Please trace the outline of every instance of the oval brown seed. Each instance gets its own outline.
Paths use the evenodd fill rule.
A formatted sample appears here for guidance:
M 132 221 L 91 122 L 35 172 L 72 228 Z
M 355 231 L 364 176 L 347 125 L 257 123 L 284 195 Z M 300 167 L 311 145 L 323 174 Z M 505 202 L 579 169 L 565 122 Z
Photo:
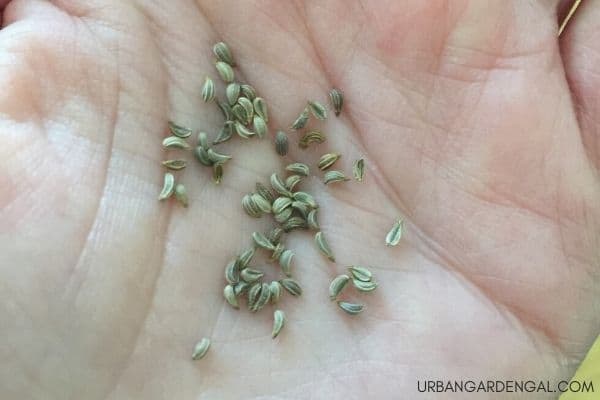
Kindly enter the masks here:
M 170 133 L 175 136 L 182 138 L 186 138 L 190 136 L 192 132 L 192 130 L 186 127 L 177 124 L 169 120 L 168 124 Z
M 282 131 L 277 131 L 274 142 L 276 151 L 280 156 L 284 156 L 287 155 L 289 145 L 288 144 L 288 139 L 286 134 Z
M 202 338 L 195 346 L 192 355 L 192 359 L 194 360 L 198 360 L 204 357 L 205 355 L 208 351 L 210 347 L 210 340 L 207 338 Z
M 348 275 L 342 274 L 333 279 L 330 285 L 329 290 L 329 296 L 331 301 L 336 300 L 337 297 L 342 291 L 347 284 L 350 279 Z
M 279 334 L 283 327 L 285 323 L 285 315 L 283 311 L 279 310 L 275 310 L 274 315 L 274 321 L 272 333 L 272 338 L 275 339 Z
M 211 78 L 207 77 L 206 77 L 202 90 L 202 97 L 204 102 L 209 102 L 213 100 L 214 98 L 214 83 Z
M 164 178 L 163 187 L 159 195 L 158 199 L 160 200 L 164 200 L 168 198 L 173 194 L 175 186 L 175 179 L 173 174 L 169 173 L 165 173 Z

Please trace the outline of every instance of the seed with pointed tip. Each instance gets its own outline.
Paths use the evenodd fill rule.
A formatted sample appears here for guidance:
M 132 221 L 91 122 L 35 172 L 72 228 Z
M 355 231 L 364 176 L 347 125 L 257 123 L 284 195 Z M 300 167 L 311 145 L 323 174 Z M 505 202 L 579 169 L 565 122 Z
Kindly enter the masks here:
M 197 160 L 202 164 L 206 166 L 212 166 L 213 164 L 211 160 L 209 159 L 207 150 L 203 147 L 201 146 L 197 146 L 194 151 L 194 154 Z
M 286 133 L 280 130 L 281 131 L 277 131 L 274 141 L 275 145 L 276 152 L 281 156 L 283 156 L 287 155 L 289 145 L 288 144 L 288 139 Z
M 342 109 L 343 103 L 343 95 L 341 91 L 339 89 L 333 88 L 329 93 L 329 97 L 335 113 L 336 117 L 339 116 L 340 113 Z
M 227 103 L 219 100 L 217 100 L 217 103 L 226 121 L 228 121 L 233 120 L 234 116 L 231 108 Z
M 271 203 L 275 200 L 275 196 L 266 186 L 259 182 L 257 182 L 255 186 L 256 190 L 256 192 L 262 196 L 265 199 Z
M 225 286 L 223 293 L 224 297 L 229 304 L 234 308 L 238 309 L 239 307 L 238 301 L 236 296 L 235 293 L 234 287 L 230 284 L 229 284 Z
M 242 269 L 246 268 L 249 263 L 252 259 L 255 253 L 255 247 L 251 247 L 249 248 L 243 252 L 242 252 L 238 258 L 239 268 Z
M 240 97 L 239 99 L 238 97 L 238 104 L 244 108 L 246 115 L 246 119 L 245 123 L 248 124 L 251 122 L 254 115 L 254 110 L 252 102 L 248 99 L 244 97 Z
M 236 121 L 234 126 L 235 126 L 236 133 L 241 137 L 245 139 L 247 139 L 255 135 L 255 133 L 250 130 L 243 125 L 243 124 L 238 121 Z
M 256 245 L 259 247 L 272 251 L 275 249 L 275 246 L 267 239 L 265 235 L 259 232 L 252 232 L 252 237 Z
M 224 82 L 229 83 L 233 81 L 235 77 L 234 72 L 232 68 L 228 63 L 221 61 L 216 61 L 215 66 L 219 75 Z
M 219 132 L 216 137 L 213 141 L 213 145 L 214 145 L 225 142 L 229 140 L 230 140 L 233 135 L 234 131 L 234 126 L 233 122 L 229 121 L 226 121 L 223 126 L 219 131 Z
M 158 199 L 160 200 L 164 200 L 168 198 L 173 194 L 175 186 L 175 179 L 173 174 L 169 173 L 165 173 L 163 187 L 159 195 Z
M 208 157 L 213 163 L 218 164 L 223 164 L 231 159 L 232 157 L 228 155 L 216 152 L 216 151 L 211 148 L 210 147 L 207 151 Z
M 293 173 L 306 177 L 308 176 L 310 172 L 309 168 L 306 164 L 302 163 L 293 163 L 286 166 L 286 170 Z
M 284 232 L 281 228 L 277 227 L 276 227 L 271 230 L 267 236 L 267 237 L 275 246 L 279 243 Z
M 347 284 L 350 279 L 348 275 L 342 274 L 333 279 L 330 285 L 329 290 L 329 296 L 331 301 L 336 300 L 337 297 L 341 292 Z
M 302 294 L 302 290 L 298 282 L 291 278 L 285 278 L 280 281 L 280 282 L 283 287 L 291 294 L 294 296 L 299 296 Z
M 175 186 L 174 191 L 175 198 L 185 207 L 188 207 L 189 202 L 188 201 L 187 191 L 184 185 L 180 183 Z
M 236 121 L 242 124 L 242 125 L 246 125 L 247 124 L 248 116 L 245 109 L 239 104 L 235 104 L 231 109 L 232 114 Z
M 308 101 L 308 106 L 310 110 L 315 117 L 316 118 L 320 120 L 325 120 L 327 117 L 327 112 L 325 107 L 320 103 L 316 101 Z
M 287 177 L 285 181 L 285 185 L 288 190 L 293 191 L 296 185 L 302 181 L 302 176 L 298 175 L 292 175 L 288 177 Z
M 318 144 L 323 143 L 326 139 L 326 138 L 323 133 L 322 133 L 318 131 L 314 130 L 305 134 L 299 141 L 299 145 L 302 149 L 306 149 L 310 144 Z
M 317 217 L 318 217 L 318 211 L 319 210 L 315 209 L 309 212 L 306 219 L 307 221 L 308 227 L 313 230 L 319 230 L 320 228 Z
M 307 225 L 306 221 L 301 217 L 293 216 L 289 218 L 282 224 L 282 228 L 285 232 L 289 232 L 296 229 L 304 229 L 308 226 Z
M 235 82 L 231 82 L 233 83 L 228 84 L 226 88 L 226 98 L 228 102 L 229 105 L 232 106 L 236 103 L 239 97 L 241 88 L 239 83 Z
M 176 136 L 169 136 L 164 139 L 162 143 L 163 147 L 167 148 L 188 149 L 190 148 L 189 144 L 183 138 Z
M 293 130 L 297 130 L 301 129 L 305 127 L 308 121 L 309 117 L 309 112 L 308 107 L 306 107 L 292 124 L 291 127 Z
M 354 279 L 357 279 L 364 282 L 368 282 L 372 280 L 372 274 L 367 268 L 360 266 L 349 266 L 348 269 Z
M 386 245 L 389 246 L 396 246 L 399 242 L 402 237 L 403 234 L 404 222 L 402 219 L 398 219 L 394 224 L 392 228 L 386 236 Z
M 181 159 L 176 159 L 172 160 L 167 160 L 162 162 L 162 165 L 171 170 L 180 170 L 185 168 L 186 166 L 186 161 Z
M 284 196 L 290 197 L 293 195 L 292 194 L 285 185 L 285 184 L 277 174 L 278 173 L 273 173 L 270 178 L 270 182 L 273 189 L 280 194 Z
M 208 77 L 206 77 L 202 90 L 202 97 L 204 101 L 205 102 L 209 102 L 213 100 L 214 98 L 214 83 L 212 79 Z
M 168 124 L 170 133 L 175 136 L 182 138 L 186 138 L 190 136 L 192 132 L 192 130 L 186 127 L 177 124 L 169 120 Z
M 269 284 L 270 296 L 270 300 L 272 304 L 274 304 L 278 302 L 280 298 L 281 294 L 282 287 L 280 283 L 277 281 L 273 281 Z
M 252 101 L 256 98 L 256 92 L 254 88 L 250 85 L 246 84 L 242 84 L 241 87 L 241 91 L 243 95 L 247 98 Z
M 252 217 L 257 218 L 261 217 L 263 213 L 262 212 L 258 207 L 258 206 L 255 202 L 252 195 L 250 194 L 246 194 L 242 199 L 242 206 L 244 210 L 248 215 Z
M 275 247 L 271 256 L 271 260 L 278 260 L 285 249 L 285 247 L 282 243 L 278 243 Z
M 362 182 L 364 178 L 364 159 L 360 159 L 356 160 L 353 166 L 353 173 L 354 177 L 357 181 Z
M 285 315 L 283 311 L 279 310 L 275 310 L 274 315 L 274 321 L 272 333 L 272 338 L 275 339 L 279 334 L 285 323 Z
M 239 282 L 240 274 L 240 270 L 239 263 L 237 259 L 232 259 L 230 261 L 225 268 L 225 278 L 228 283 L 232 284 L 236 284 Z
M 330 247 L 323 234 L 321 231 L 320 231 L 315 234 L 315 244 L 316 242 L 318 248 L 322 254 L 326 256 L 330 261 L 335 262 L 335 259 L 332 252 Z
M 281 224 L 286 222 L 291 216 L 293 212 L 294 211 L 290 208 L 286 208 L 280 213 L 274 213 L 274 217 L 276 221 L 277 222 Z
M 248 283 L 252 283 L 257 281 L 261 279 L 264 275 L 262 271 L 255 269 L 247 267 L 247 268 L 242 269 L 240 273 L 240 278 L 244 281 Z
M 299 191 L 294 193 L 293 194 L 293 199 L 300 202 L 304 203 L 311 208 L 318 208 L 318 205 L 314 199 L 313 196 L 305 192 Z
M 334 170 L 330 171 L 327 171 L 324 175 L 323 179 L 325 184 L 329 184 L 333 183 L 340 182 L 348 181 L 349 179 L 342 172 Z
M 360 304 L 341 301 L 338 301 L 337 303 L 339 307 L 347 313 L 351 315 L 355 315 L 358 314 L 363 311 L 364 307 L 364 305 Z
M 227 44 L 223 42 L 217 42 L 213 47 L 213 52 L 218 60 L 226 63 L 232 66 L 236 66 L 230 50 Z
M 269 284 L 265 283 L 261 283 L 261 289 L 260 294 L 256 301 L 251 309 L 252 313 L 258 311 L 264 307 L 269 301 L 270 297 L 270 288 Z
M 210 347 L 210 340 L 207 338 L 202 338 L 195 346 L 192 355 L 192 359 L 194 360 L 198 360 L 204 357 L 205 355 L 208 351 Z
M 279 257 L 279 263 L 285 275 L 290 276 L 291 276 L 291 263 L 294 256 L 294 252 L 288 249 L 288 250 L 283 251 Z
M 328 153 L 321 156 L 321 157 L 318 163 L 318 168 L 323 171 L 332 166 L 341 156 L 340 154 L 336 153 Z
M 234 294 L 237 296 L 239 296 L 246 292 L 249 288 L 251 286 L 247 282 L 241 281 L 234 286 Z
M 198 146 L 200 146 L 205 149 L 208 150 L 209 147 L 208 142 L 208 135 L 204 132 L 199 132 L 198 135 L 197 140 L 198 138 Z
M 264 213 L 271 213 L 271 204 L 259 194 L 255 193 L 251 195 L 253 201 L 263 214 Z
M 250 288 L 248 291 L 248 301 L 247 305 L 250 310 L 253 308 L 260 294 L 262 288 L 262 284 L 259 282 L 255 282 Z
M 214 164 L 213 167 L 213 182 L 216 184 L 220 184 L 222 180 L 223 172 L 223 168 L 222 164 Z
M 253 103 L 254 112 L 258 115 L 266 122 L 269 120 L 268 115 L 267 107 L 266 103 L 263 98 L 259 97 L 255 97 L 257 98 L 254 98 Z
M 291 206 L 292 202 L 292 201 L 289 197 L 283 196 L 279 197 L 273 202 L 272 207 L 273 213 L 278 214 L 282 212 L 285 209 Z
M 253 128 L 256 133 L 259 137 L 259 138 L 263 138 L 268 132 L 268 128 L 266 123 L 264 119 L 257 115 L 256 114 L 253 118 Z
M 360 291 L 365 292 L 370 292 L 376 289 L 378 285 L 377 283 L 372 281 L 368 282 L 365 282 L 357 279 L 353 279 L 352 281 L 354 286 Z

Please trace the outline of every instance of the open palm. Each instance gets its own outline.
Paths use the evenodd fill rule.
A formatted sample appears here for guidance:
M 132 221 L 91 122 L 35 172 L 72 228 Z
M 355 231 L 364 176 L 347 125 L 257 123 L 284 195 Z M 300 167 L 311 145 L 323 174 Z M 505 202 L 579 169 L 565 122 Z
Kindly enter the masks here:
M 0 113 L 0 398 L 5 399 L 234 399 L 249 398 L 348 399 L 435 398 L 417 394 L 417 379 L 568 379 L 600 328 L 600 279 L 597 267 L 600 193 L 596 175 L 600 149 L 595 139 L 600 125 L 600 24 L 600 3 L 591 0 L 559 47 L 553 3 L 545 1 L 358 1 L 294 2 L 288 1 L 14 0 L 6 7 L 0 39 L 1 78 Z M 274 342 L 270 337 L 272 311 L 253 314 L 228 308 L 222 299 L 223 265 L 250 243 L 250 232 L 269 228 L 269 219 L 252 220 L 240 209 L 241 196 L 293 159 L 313 164 L 326 149 L 344 154 L 338 166 L 348 172 L 354 158 L 366 158 L 366 182 L 324 187 L 316 177 L 301 184 L 321 203 L 320 222 L 339 263 L 329 263 L 317 252 L 309 234 L 293 233 L 285 244 L 296 251 L 295 275 L 305 288 L 302 298 L 285 297 L 280 306 L 288 315 L 288 325 Z M 221 147 L 234 156 L 219 187 L 210 182 L 210 171 L 194 162 L 180 175 L 190 194 L 190 208 L 156 201 L 162 181 L 163 138 L 167 119 L 214 134 L 223 119 L 215 105 L 201 103 L 200 87 L 206 74 L 216 77 L 210 46 L 220 39 L 229 43 L 239 64 L 237 77 L 254 85 L 270 105 L 271 131 L 290 125 L 308 98 L 324 101 L 331 86 L 342 88 L 347 102 L 341 115 L 318 125 L 329 136 L 326 143 L 303 152 L 294 144 L 287 160 L 276 157 L 271 140 L 232 140 Z M 327 300 L 328 282 L 348 264 L 371 265 L 380 286 L 374 294 L 350 296 L 368 305 L 363 315 L 348 317 Z M 382 240 L 399 214 L 407 219 L 407 238 L 397 248 L 386 248 Z M 192 362 L 189 355 L 196 340 L 204 335 L 213 339 L 212 349 L 203 361 Z

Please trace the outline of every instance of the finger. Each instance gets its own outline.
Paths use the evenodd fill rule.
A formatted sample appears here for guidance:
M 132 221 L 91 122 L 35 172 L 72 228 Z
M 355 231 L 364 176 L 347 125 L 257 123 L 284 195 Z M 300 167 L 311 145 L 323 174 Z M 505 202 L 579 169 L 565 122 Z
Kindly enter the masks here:
M 583 0 L 560 39 L 560 44 L 565 70 L 575 104 L 578 118 L 582 133 L 582 139 L 589 157 L 596 166 L 600 168 L 600 27 L 600 0 Z

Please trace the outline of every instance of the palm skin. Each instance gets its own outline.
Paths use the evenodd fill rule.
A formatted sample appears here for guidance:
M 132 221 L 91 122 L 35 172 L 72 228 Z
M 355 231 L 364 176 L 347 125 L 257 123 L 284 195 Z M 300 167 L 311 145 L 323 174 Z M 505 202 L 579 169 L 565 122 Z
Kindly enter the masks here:
M 0 216 L 0 334 L 0 399 L 77 399 L 404 398 L 438 398 L 436 394 L 417 394 L 417 379 L 568 379 L 598 332 L 600 297 L 597 248 L 600 193 L 596 178 L 599 96 L 598 50 L 592 48 L 598 5 L 593 2 L 558 47 L 553 3 L 492 1 L 252 2 L 14 0 L 6 7 L 0 41 L 2 58 Z M 320 221 L 339 262 L 332 264 L 319 255 L 308 234 L 292 234 L 286 244 L 296 251 L 295 272 L 305 291 L 299 300 L 286 295 L 281 305 L 289 320 L 278 340 L 270 339 L 271 310 L 253 315 L 224 306 L 222 269 L 228 259 L 250 244 L 249 233 L 270 227 L 268 219 L 250 220 L 240 209 L 241 196 L 291 160 L 314 162 L 326 148 L 343 154 L 339 167 L 348 171 L 353 159 L 364 156 L 368 167 L 365 182 L 323 187 L 315 177 L 302 184 L 321 204 Z M 239 64 L 238 78 L 253 84 L 270 105 L 271 130 L 289 125 L 307 98 L 323 99 L 331 86 L 341 87 L 347 100 L 343 114 L 320 125 L 329 136 L 326 144 L 305 152 L 293 146 L 289 160 L 278 159 L 269 140 L 243 142 L 238 137 L 221 147 L 234 155 L 220 187 L 211 184 L 208 170 L 194 163 L 180 176 L 190 192 L 190 208 L 156 201 L 162 178 L 160 141 L 168 119 L 214 134 L 222 119 L 215 106 L 203 104 L 198 93 L 205 74 L 215 76 L 209 45 L 222 39 L 230 43 Z M 365 301 L 368 310 L 356 318 L 345 317 L 327 298 L 327 283 L 348 264 L 370 264 L 381 287 L 373 294 L 348 297 Z M 382 240 L 398 214 L 407 217 L 407 235 L 401 246 L 386 249 Z M 188 359 L 195 341 L 204 335 L 214 340 L 210 353 L 199 363 Z M 557 394 L 538 394 L 528 398 L 554 398 Z

